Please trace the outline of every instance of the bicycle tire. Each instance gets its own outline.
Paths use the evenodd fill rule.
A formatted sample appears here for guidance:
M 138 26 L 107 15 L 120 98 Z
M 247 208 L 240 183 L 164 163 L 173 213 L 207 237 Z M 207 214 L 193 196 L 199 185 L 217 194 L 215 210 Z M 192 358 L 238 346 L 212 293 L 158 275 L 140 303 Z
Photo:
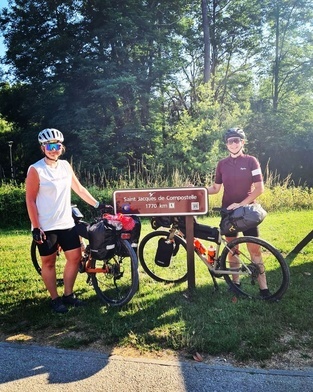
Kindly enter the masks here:
M 63 284 L 63 274 L 64 268 L 66 261 L 66 259 L 63 252 L 62 251 L 58 254 L 56 264 L 56 281 L 58 286 L 62 286 Z M 32 263 L 37 273 L 41 276 L 41 272 L 42 270 L 41 265 L 41 261 L 38 249 L 37 243 L 33 240 L 32 239 L 30 250 L 31 257 Z
M 37 250 L 37 243 L 33 240 L 31 243 L 30 251 L 31 255 L 31 259 L 34 267 L 38 274 L 41 275 L 41 268 L 39 260 L 39 254 Z
M 170 232 L 166 231 L 157 230 L 146 235 L 140 242 L 138 252 L 140 264 L 145 272 L 155 281 L 169 283 L 181 283 L 187 281 L 188 276 L 187 265 L 187 244 L 182 238 L 176 235 L 174 236 L 175 246 L 175 250 L 168 267 L 158 266 L 155 262 L 155 256 L 159 241 L 162 238 L 168 238 Z
M 239 295 L 251 298 L 272 301 L 280 300 L 288 288 L 290 280 L 290 275 L 289 268 L 285 260 L 281 254 L 276 248 L 266 241 L 256 237 L 245 236 L 239 237 L 229 242 L 222 252 L 220 260 L 220 268 L 223 270 L 229 270 L 233 268 L 247 273 L 244 275 L 240 275 L 240 286 L 234 284 L 231 273 L 223 276 L 228 285 L 231 291 Z M 250 254 L 247 249 L 241 245 L 253 244 L 261 246 L 262 258 L 262 263 L 257 264 L 252 261 Z M 260 279 L 264 272 L 266 279 L 270 295 L 263 297 L 261 296 L 258 281 L 258 276 Z M 230 266 L 228 259 L 228 255 L 234 248 L 240 245 L 238 257 L 238 266 Z M 248 275 L 248 268 L 253 273 Z
M 91 268 L 97 268 L 106 269 L 108 272 L 102 272 L 90 273 L 91 279 L 95 292 L 102 302 L 110 306 L 115 307 L 126 305 L 133 297 L 137 291 L 139 287 L 138 260 L 135 252 L 128 240 L 119 238 L 116 245 L 117 252 L 110 260 L 97 260 L 93 258 L 91 260 Z

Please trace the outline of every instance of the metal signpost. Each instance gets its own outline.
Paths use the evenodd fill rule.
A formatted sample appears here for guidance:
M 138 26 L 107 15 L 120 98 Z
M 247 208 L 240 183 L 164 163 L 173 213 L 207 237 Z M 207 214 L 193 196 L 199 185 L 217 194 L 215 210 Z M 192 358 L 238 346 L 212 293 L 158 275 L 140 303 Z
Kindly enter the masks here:
M 193 242 L 194 234 L 194 223 L 193 216 L 206 214 L 208 210 L 208 195 L 206 187 L 186 187 L 182 188 L 173 188 L 118 190 L 113 193 L 114 209 L 116 213 L 121 213 L 125 215 L 152 216 L 185 216 L 186 224 L 187 260 L 188 282 L 188 288 L 191 292 L 195 287 L 195 279 L 194 248 Z
M 10 164 L 11 174 L 11 178 L 14 179 L 14 171 L 13 166 L 12 153 L 12 149 L 13 141 L 8 141 L 9 148 L 10 154 Z

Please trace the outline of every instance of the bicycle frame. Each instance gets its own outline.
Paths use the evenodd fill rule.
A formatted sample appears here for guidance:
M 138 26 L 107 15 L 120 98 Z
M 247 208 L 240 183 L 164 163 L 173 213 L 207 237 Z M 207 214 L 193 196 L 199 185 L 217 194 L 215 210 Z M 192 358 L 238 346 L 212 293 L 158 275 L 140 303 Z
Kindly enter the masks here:
M 104 256 L 100 259 L 94 257 L 89 244 L 86 244 L 84 239 L 88 239 L 88 223 L 82 221 L 83 216 L 75 206 L 72 206 L 73 217 L 77 231 L 80 237 L 81 247 L 81 258 L 78 272 L 87 274 L 87 283 L 91 283 L 97 295 L 104 304 L 111 306 L 121 306 L 127 304 L 132 298 L 136 292 L 139 286 L 138 263 L 137 255 L 132 246 L 132 235 L 130 231 L 122 231 L 116 232 L 116 237 L 113 252 L 109 253 L 107 258 Z M 32 263 L 39 275 L 41 275 L 40 257 L 37 248 L 36 242 L 32 240 L 31 247 L 31 255 Z M 63 252 L 59 246 L 57 254 L 59 256 Z M 57 278 L 58 285 L 64 280 Z M 63 271 L 59 271 L 63 276 Z
M 226 238 L 221 237 L 219 228 L 199 224 L 194 228 L 193 241 L 193 249 L 196 254 L 205 265 L 213 280 L 215 290 L 219 290 L 216 278 L 223 278 L 228 286 L 230 291 L 246 297 L 257 299 L 278 300 L 283 296 L 289 286 L 290 274 L 288 266 L 280 251 L 262 238 L 247 236 L 238 236 L 227 243 Z M 164 226 L 165 230 L 152 227 L 155 231 L 148 233 L 140 242 L 138 252 L 140 262 L 146 274 L 156 281 L 168 283 L 182 283 L 191 280 L 189 273 L 188 252 L 189 244 L 187 244 L 185 229 L 181 222 L 174 220 L 169 228 Z M 165 241 L 173 244 L 173 250 L 172 254 L 164 250 L 160 245 Z M 207 248 L 200 242 L 198 238 L 215 244 L 216 249 Z
M 195 246 L 194 251 L 197 255 L 208 268 L 211 273 L 216 276 L 220 275 L 221 276 L 225 275 L 229 275 L 230 271 L 232 275 L 252 275 L 252 271 L 249 268 L 238 256 L 240 252 L 236 248 L 236 252 L 232 252 L 230 247 L 227 245 L 232 243 L 231 242 L 227 242 L 225 238 L 221 237 L 221 242 L 216 244 L 216 250 L 213 263 L 209 261 L 207 256 L 203 255 Z M 240 269 L 236 268 L 231 268 L 227 270 L 223 270 L 219 269 L 220 248 L 222 244 L 230 251 L 232 255 L 238 258 L 243 266 Z M 184 234 L 173 224 L 169 231 L 170 232 L 169 241 L 173 239 L 176 234 L 186 242 Z M 242 270 L 244 266 L 245 270 Z M 194 236 L 194 241 L 196 238 Z M 204 245 L 200 242 L 202 246 Z
M 86 261 L 84 270 L 79 272 L 84 273 L 91 274 L 102 273 L 106 274 L 110 273 L 110 270 L 108 264 L 105 264 L 105 268 L 92 268 L 91 265 L 90 267 L 92 258 L 90 253 L 88 250 L 86 257 L 88 257 L 87 261 Z M 121 239 L 129 240 L 131 238 L 131 234 L 129 233 L 121 233 Z M 80 262 L 84 262 L 84 255 L 82 257 L 82 261 Z

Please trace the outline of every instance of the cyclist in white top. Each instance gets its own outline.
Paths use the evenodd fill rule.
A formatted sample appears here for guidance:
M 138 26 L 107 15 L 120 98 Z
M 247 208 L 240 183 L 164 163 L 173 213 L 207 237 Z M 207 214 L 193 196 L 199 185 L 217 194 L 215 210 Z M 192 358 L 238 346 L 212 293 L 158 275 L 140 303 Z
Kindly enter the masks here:
M 81 254 L 80 240 L 75 228 L 71 210 L 71 189 L 86 202 L 97 209 L 100 204 L 79 181 L 69 163 L 65 160 L 58 160 L 65 150 L 63 145 L 64 137 L 58 129 L 48 128 L 39 133 L 38 140 L 44 157 L 29 167 L 26 180 L 26 203 L 29 217 L 31 222 L 33 238 L 37 243 L 42 262 L 42 278 L 51 298 L 51 308 L 58 313 L 66 313 L 68 310 L 67 306 L 81 306 L 85 303 L 78 299 L 73 292 L 74 286 L 78 271 Z M 66 258 L 66 264 L 64 270 L 64 293 L 62 297 L 58 296 L 55 267 L 58 243 L 62 248 Z

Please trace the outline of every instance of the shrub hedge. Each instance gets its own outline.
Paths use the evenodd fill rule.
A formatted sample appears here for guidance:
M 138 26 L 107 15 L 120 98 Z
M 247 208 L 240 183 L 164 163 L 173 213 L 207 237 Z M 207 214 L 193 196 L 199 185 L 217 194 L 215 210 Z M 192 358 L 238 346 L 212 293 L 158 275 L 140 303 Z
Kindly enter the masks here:
M 288 186 L 284 183 L 275 185 L 265 186 L 265 192 L 260 196 L 258 200 L 267 211 L 292 210 L 313 209 L 313 193 L 311 188 L 303 187 Z M 26 208 L 25 197 L 25 188 L 24 184 L 18 185 L 13 182 L 0 185 L 0 228 L 5 228 L 10 229 L 29 228 L 30 224 Z M 108 188 L 104 190 L 97 187 L 87 187 L 91 194 L 98 200 L 109 204 L 113 204 L 112 196 L 114 189 Z M 86 221 L 91 221 L 95 215 L 95 210 L 80 199 L 77 195 L 73 193 L 72 198 L 72 202 L 77 205 L 84 216 Z M 213 207 L 220 206 L 221 202 L 221 191 L 219 194 L 210 196 L 209 208 Z
M 27 212 L 25 200 L 25 184 L 17 185 L 13 183 L 3 184 L 0 187 L 0 228 L 13 229 L 26 229 L 30 227 L 30 223 Z M 81 200 L 76 194 L 73 194 L 72 200 L 73 204 L 77 204 L 79 208 L 84 215 L 87 221 L 91 220 L 95 215 L 94 209 Z M 109 204 L 112 204 L 112 200 L 107 191 L 100 190 L 96 188 L 89 189 L 92 194 L 97 200 L 104 201 Z

